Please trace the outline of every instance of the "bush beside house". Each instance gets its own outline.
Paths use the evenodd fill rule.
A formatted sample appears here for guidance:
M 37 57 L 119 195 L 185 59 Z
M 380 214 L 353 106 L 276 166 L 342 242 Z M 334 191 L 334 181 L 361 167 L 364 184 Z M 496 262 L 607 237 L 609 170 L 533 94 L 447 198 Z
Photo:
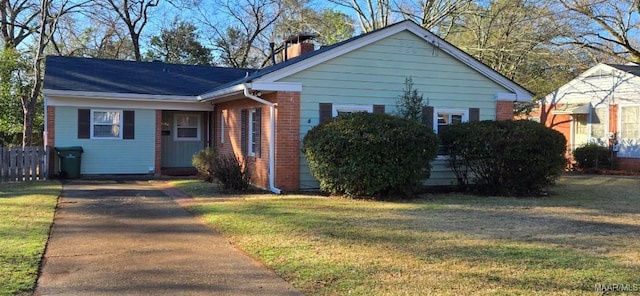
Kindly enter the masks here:
M 303 139 L 303 150 L 313 176 L 320 181 L 321 190 L 333 194 L 342 194 L 352 197 L 376 197 L 401 194 L 405 196 L 413 194 L 430 175 L 430 162 L 435 158 L 437 150 L 437 138 L 430 128 L 417 122 L 392 116 L 387 114 L 356 113 L 339 116 L 330 121 L 312 128 Z
M 583 169 L 594 169 L 611 168 L 611 151 L 606 147 L 596 144 L 590 143 L 577 148 L 574 150 L 573 155 L 574 159 L 577 163 L 578 168 Z
M 216 181 L 220 183 L 225 190 L 246 190 L 250 184 L 250 174 L 247 168 L 247 161 L 239 158 L 234 154 L 219 154 L 215 148 L 207 148 L 200 151 L 193 156 L 192 162 L 194 166 L 198 171 L 199 175 L 207 182 L 211 182 Z
M 449 154 L 449 161 L 458 179 L 459 184 L 481 194 L 522 196 L 527 195 L 537 195 L 545 187 L 552 184 L 561 174 L 566 163 L 565 154 L 566 140 L 562 134 L 533 121 L 522 120 L 520 121 L 491 121 L 471 122 L 450 126 L 440 137 Z

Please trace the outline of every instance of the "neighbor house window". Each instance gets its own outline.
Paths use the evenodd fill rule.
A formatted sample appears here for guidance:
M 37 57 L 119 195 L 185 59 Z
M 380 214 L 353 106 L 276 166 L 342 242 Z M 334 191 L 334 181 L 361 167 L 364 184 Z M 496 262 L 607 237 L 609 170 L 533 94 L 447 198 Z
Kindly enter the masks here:
M 594 108 L 591 114 L 591 138 L 605 138 L 608 128 L 608 119 L 607 121 L 608 108 Z
M 621 108 L 621 126 L 620 137 L 628 139 L 636 139 L 640 138 L 640 106 L 626 106 Z
M 174 114 L 174 140 L 179 141 L 200 141 L 200 114 Z
M 118 110 L 91 110 L 91 139 L 122 139 L 122 133 L 121 135 L 122 125 L 122 111 Z

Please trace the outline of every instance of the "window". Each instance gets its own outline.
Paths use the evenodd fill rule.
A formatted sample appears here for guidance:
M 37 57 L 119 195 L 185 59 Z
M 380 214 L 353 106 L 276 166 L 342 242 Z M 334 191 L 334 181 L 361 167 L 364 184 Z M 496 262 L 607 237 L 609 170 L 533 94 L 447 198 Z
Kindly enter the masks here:
M 91 110 L 91 139 L 121 139 L 122 137 L 121 131 L 122 127 L 122 111 L 108 110 Z
M 608 108 L 595 108 L 591 114 L 591 138 L 605 138 L 608 128 L 608 119 L 607 121 Z
M 457 124 L 469 121 L 469 110 L 463 109 L 434 109 L 434 132 L 437 134 L 445 133 L 448 126 Z M 441 156 L 448 155 L 448 148 L 444 145 L 439 145 L 438 154 Z
M 640 106 L 626 106 L 621 108 L 621 126 L 620 137 L 628 139 L 636 139 L 640 138 Z
M 435 109 L 435 118 L 436 122 L 434 122 L 434 132 L 438 134 L 443 131 L 446 130 L 447 126 L 462 123 L 468 121 L 468 110 L 462 109 Z
M 354 105 L 333 105 L 332 116 L 335 117 L 340 115 L 354 113 L 363 112 L 372 113 L 373 111 L 373 105 L 358 105 L 352 104 Z
M 179 141 L 200 141 L 200 114 L 174 114 L 174 140 Z
M 574 114 L 575 130 L 575 134 L 583 135 L 587 135 L 587 118 L 588 114 Z
M 260 115 L 257 109 L 249 109 L 248 136 L 248 156 L 256 156 L 258 150 L 260 145 Z

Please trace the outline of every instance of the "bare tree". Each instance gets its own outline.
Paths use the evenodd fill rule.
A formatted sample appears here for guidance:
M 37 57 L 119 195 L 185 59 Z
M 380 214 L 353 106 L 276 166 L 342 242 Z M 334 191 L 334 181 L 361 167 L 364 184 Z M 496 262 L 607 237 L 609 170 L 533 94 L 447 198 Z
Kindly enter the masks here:
M 38 1 L 34 0 L 0 0 L 0 33 L 3 44 L 3 48 L 16 47 L 29 37 L 36 32 L 37 21 L 40 14 L 40 9 Z
M 393 15 L 392 3 L 388 0 L 328 0 L 331 2 L 354 12 L 357 16 L 360 28 L 363 32 L 368 32 L 385 27 L 399 19 L 398 17 L 394 18 Z
M 200 5 L 196 7 L 202 23 L 212 34 L 210 38 L 213 44 L 213 49 L 219 54 L 222 64 L 227 66 L 244 68 L 249 67 L 258 67 L 264 64 L 269 58 L 268 44 L 270 40 L 270 31 L 282 12 L 282 0 L 240 0 L 236 1 L 224 0 L 217 0 L 215 6 L 217 14 Z
M 428 29 L 439 35 L 443 38 L 447 36 L 461 14 L 467 10 L 473 0 L 424 0 L 416 1 L 406 0 L 398 3 L 396 10 L 401 13 L 404 19 L 410 19 L 419 24 L 424 28 Z
M 568 36 L 571 40 L 559 42 L 563 44 L 575 45 L 616 58 L 624 58 L 636 62 L 640 62 L 640 42 L 637 38 L 640 28 L 640 16 L 639 12 L 640 1 L 634 0 L 618 0 L 614 1 L 602 0 L 558 0 L 567 11 L 567 18 L 573 20 L 575 32 Z
M 134 59 L 141 62 L 142 58 L 140 47 L 140 37 L 141 33 L 149 21 L 150 10 L 159 5 L 160 0 L 98 0 L 97 3 L 103 9 L 102 13 L 107 16 L 113 13 L 123 22 L 127 29 L 130 38 L 134 53 Z

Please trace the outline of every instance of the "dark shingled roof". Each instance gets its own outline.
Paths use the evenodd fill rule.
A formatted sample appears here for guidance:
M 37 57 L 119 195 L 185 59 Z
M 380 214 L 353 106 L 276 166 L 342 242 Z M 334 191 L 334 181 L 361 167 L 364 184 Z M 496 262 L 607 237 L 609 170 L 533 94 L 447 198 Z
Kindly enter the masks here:
M 170 95 L 195 96 L 232 81 L 236 81 L 255 71 L 251 69 L 230 68 L 207 66 L 179 65 L 160 62 L 142 62 L 89 58 L 53 56 L 47 56 L 46 61 L 44 89 L 95 92 L 144 94 L 157 95 Z
M 640 76 L 640 66 L 636 65 L 630 65 L 632 64 L 627 65 L 613 64 L 607 64 L 607 65 L 625 72 L 632 74 L 636 76 Z

